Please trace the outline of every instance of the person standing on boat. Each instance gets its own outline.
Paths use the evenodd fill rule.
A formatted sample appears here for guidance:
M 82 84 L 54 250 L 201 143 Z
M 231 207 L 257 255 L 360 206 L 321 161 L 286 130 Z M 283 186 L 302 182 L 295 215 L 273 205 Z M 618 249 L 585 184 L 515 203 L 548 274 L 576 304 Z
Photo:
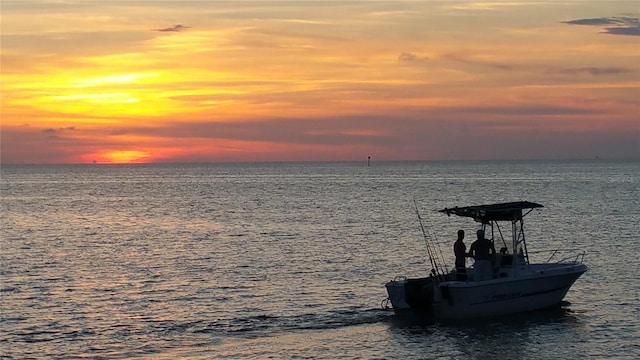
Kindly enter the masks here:
M 475 261 L 474 266 L 474 281 L 480 281 L 492 279 L 492 267 L 491 260 L 494 256 L 496 252 L 492 242 L 484 237 L 484 230 L 477 230 L 477 240 L 471 244 L 469 255 L 473 257 Z
M 458 237 L 454 244 L 455 263 L 456 273 L 456 281 L 464 281 L 467 279 L 466 268 L 466 263 L 465 261 L 468 254 L 466 252 L 466 246 L 463 241 L 465 233 L 462 229 L 458 230 L 457 235 Z

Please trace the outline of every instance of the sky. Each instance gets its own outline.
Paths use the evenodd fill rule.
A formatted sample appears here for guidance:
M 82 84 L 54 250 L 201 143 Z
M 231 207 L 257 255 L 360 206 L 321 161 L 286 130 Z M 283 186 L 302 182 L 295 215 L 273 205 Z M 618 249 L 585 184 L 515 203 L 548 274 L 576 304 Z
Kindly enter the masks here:
M 1 1 L 1 63 L 0 163 L 7 164 L 208 162 L 319 161 L 375 160 L 454 160 L 640 158 L 640 1 L 337 1 L 180 1 L 6 0 Z

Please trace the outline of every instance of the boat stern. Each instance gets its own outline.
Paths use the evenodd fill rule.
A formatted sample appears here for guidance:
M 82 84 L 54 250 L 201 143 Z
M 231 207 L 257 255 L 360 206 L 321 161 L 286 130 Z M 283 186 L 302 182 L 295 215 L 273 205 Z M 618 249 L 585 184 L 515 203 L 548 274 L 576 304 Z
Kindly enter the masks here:
M 429 277 L 425 278 L 407 279 L 404 278 L 395 279 L 385 284 L 389 299 L 396 313 L 410 311 L 417 314 L 422 314 L 431 315 L 433 311 L 433 279 Z
M 406 301 L 406 297 L 405 290 L 406 279 L 395 279 L 384 284 L 387 290 L 388 298 L 392 306 L 395 311 L 402 310 L 409 310 L 410 308 Z

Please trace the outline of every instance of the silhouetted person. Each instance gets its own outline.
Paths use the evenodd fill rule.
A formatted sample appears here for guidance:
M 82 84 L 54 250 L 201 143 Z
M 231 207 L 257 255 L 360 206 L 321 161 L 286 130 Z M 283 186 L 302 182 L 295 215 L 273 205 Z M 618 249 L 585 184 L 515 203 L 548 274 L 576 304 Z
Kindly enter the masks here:
M 474 281 L 492 280 L 492 267 L 491 260 L 496 252 L 492 242 L 484 237 L 484 230 L 477 230 L 477 240 L 472 243 L 469 254 L 475 259 L 474 268 Z
M 455 263 L 456 275 L 456 280 L 460 281 L 464 281 L 467 279 L 466 268 L 466 262 L 465 262 L 467 254 L 466 251 L 466 246 L 463 241 L 465 235 L 464 230 L 458 230 L 457 234 L 458 237 L 454 244 Z

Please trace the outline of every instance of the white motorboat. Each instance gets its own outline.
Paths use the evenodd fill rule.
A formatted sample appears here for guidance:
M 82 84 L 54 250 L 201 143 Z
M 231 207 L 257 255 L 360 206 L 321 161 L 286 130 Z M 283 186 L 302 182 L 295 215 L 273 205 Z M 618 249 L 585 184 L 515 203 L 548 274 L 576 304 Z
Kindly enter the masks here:
M 467 279 L 458 281 L 455 272 L 446 272 L 442 265 L 441 251 L 439 258 L 435 242 L 429 240 L 429 237 L 422 226 L 432 267 L 431 274 L 427 277 L 411 279 L 399 276 L 385 285 L 388 295 L 388 300 L 396 313 L 422 314 L 437 319 L 464 319 L 504 315 L 541 309 L 560 304 L 574 282 L 587 270 L 587 266 L 583 264 L 584 252 L 573 255 L 568 259 L 552 262 L 551 258 L 545 263 L 530 263 L 522 219 L 534 209 L 544 207 L 536 203 L 523 201 L 487 205 L 446 208 L 439 211 L 445 214 L 472 218 L 481 224 L 481 228 L 500 252 L 492 256 L 492 277 L 480 281 L 473 266 L 466 269 Z

